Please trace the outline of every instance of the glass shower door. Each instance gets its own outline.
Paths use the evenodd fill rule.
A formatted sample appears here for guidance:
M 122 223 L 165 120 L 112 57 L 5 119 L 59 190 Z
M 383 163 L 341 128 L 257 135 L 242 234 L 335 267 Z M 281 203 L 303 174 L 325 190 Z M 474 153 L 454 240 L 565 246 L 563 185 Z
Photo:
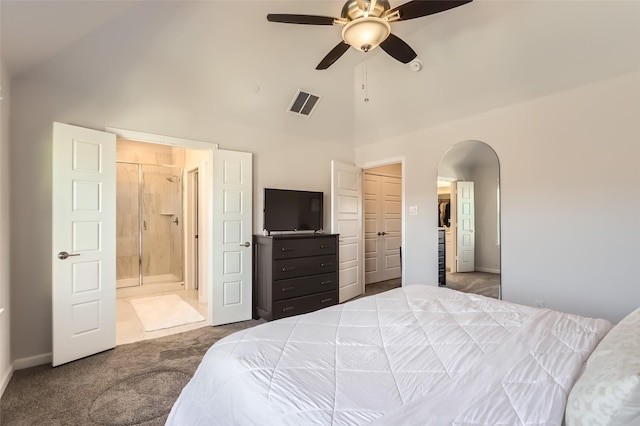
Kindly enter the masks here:
M 139 164 L 118 162 L 116 166 L 116 182 L 117 186 L 116 197 L 116 266 L 116 288 L 121 288 L 137 286 L 141 285 L 140 276 L 140 239 L 139 182 Z
M 182 168 L 177 167 L 153 165 L 142 165 L 142 283 L 149 284 L 182 282 L 184 263 L 183 257 L 182 178 Z

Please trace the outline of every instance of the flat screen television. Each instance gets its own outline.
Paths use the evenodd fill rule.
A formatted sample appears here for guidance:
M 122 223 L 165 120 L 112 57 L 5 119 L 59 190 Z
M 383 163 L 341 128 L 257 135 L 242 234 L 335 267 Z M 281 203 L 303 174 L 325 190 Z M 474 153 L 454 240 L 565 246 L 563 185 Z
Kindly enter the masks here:
M 307 230 L 318 231 L 323 229 L 323 192 L 319 192 L 265 188 L 264 193 L 264 228 L 268 231 L 300 231 Z

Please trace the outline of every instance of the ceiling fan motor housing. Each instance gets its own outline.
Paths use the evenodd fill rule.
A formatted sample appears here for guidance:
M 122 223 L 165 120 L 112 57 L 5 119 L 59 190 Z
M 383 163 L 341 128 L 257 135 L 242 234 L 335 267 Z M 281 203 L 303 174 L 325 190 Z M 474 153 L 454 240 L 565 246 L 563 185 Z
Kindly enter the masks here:
M 378 17 L 379 18 L 383 16 L 386 11 L 390 9 L 390 4 L 388 0 L 378 0 L 374 2 L 374 6 L 372 10 L 368 10 L 372 2 L 371 0 L 348 0 L 344 5 L 341 13 L 341 17 L 350 21 L 359 18 L 366 16 Z M 366 14 L 367 10 L 369 14 Z

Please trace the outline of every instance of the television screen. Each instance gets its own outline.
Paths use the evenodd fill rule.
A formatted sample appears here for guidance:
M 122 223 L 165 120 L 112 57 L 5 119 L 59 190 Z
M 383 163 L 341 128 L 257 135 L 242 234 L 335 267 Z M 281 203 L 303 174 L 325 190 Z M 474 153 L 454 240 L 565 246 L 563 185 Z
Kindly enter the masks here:
M 268 231 L 289 231 L 312 230 L 317 231 L 323 229 L 323 192 L 318 192 L 265 188 L 264 199 L 264 228 Z

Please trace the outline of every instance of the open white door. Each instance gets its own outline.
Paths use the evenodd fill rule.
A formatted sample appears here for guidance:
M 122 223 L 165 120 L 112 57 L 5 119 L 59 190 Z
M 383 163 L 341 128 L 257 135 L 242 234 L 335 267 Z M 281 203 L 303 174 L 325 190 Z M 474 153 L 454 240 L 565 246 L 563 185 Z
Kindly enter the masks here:
M 381 255 L 379 259 L 379 268 L 382 274 L 380 279 L 387 280 L 398 278 L 401 276 L 400 254 L 400 248 L 402 240 L 402 183 L 401 178 L 388 176 L 383 176 L 380 181 L 380 194 L 381 198 L 380 209 L 380 217 L 383 221 L 381 236 Z
M 54 122 L 53 130 L 52 199 L 52 277 L 53 367 L 115 347 L 116 257 L 116 207 L 116 136 L 112 134 Z
M 332 161 L 331 166 L 331 233 L 339 234 L 339 303 L 343 302 L 364 293 L 363 254 L 363 228 L 362 224 L 363 216 L 362 205 L 362 170 L 354 166 Z
M 474 194 L 474 182 L 457 181 L 456 201 L 457 205 L 457 272 L 473 272 L 475 269 L 475 217 Z
M 251 246 L 252 236 L 252 154 L 248 153 L 222 150 L 214 150 L 212 170 L 213 178 L 212 234 L 213 242 L 213 282 L 209 305 L 210 325 L 218 325 L 248 320 L 252 318 L 252 250 Z

